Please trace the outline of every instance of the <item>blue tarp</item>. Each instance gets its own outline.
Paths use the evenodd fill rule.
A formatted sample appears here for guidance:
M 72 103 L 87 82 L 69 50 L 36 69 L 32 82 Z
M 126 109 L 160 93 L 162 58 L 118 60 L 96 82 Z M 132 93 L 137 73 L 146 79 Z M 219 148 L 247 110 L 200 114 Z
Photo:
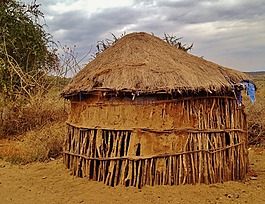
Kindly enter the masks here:
M 244 80 L 242 81 L 238 84 L 235 83 L 230 77 L 226 76 L 227 81 L 230 83 L 235 91 L 237 101 L 238 105 L 242 105 L 242 95 L 241 91 L 243 90 L 247 90 L 246 91 L 249 96 L 252 103 L 253 105 L 255 102 L 255 95 L 256 87 L 254 83 L 252 81 L 248 80 Z
M 250 98 L 252 102 L 253 105 L 255 102 L 255 93 L 256 89 L 254 83 L 250 81 L 243 81 L 240 83 L 246 91 Z

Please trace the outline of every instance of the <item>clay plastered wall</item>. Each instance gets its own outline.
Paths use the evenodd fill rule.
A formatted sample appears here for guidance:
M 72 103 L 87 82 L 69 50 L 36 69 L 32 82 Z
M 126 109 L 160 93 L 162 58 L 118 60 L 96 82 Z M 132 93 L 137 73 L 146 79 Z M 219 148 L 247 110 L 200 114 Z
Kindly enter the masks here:
M 65 150 L 65 159 L 67 167 L 73 169 L 74 175 L 86 176 L 94 180 L 103 181 L 108 185 L 114 186 L 120 183 L 129 186 L 155 185 L 195 183 L 212 183 L 245 178 L 247 167 L 247 126 L 243 109 L 237 106 L 235 99 L 231 97 L 214 96 L 212 97 L 192 97 L 172 101 L 150 102 L 145 104 L 130 100 L 125 101 L 116 99 L 115 101 L 93 100 L 78 102 L 72 102 L 72 111 L 69 118 L 68 135 Z
M 186 127 L 197 128 L 195 122 L 195 118 L 187 117 L 189 113 L 178 103 L 145 104 L 137 103 L 136 104 L 130 103 L 92 104 L 85 102 L 72 102 L 71 113 L 68 122 L 75 125 L 83 127 L 92 128 L 121 129 L 131 130 L 137 128 L 147 128 L 157 130 L 162 130 L 176 128 Z
M 116 100 L 115 102 L 105 101 L 96 102 L 94 101 L 72 102 L 71 111 L 68 122 L 77 127 L 113 130 L 132 130 L 130 141 L 129 155 L 135 155 L 137 151 L 138 145 L 140 145 L 140 150 L 139 154 L 142 156 L 162 154 L 169 154 L 184 151 L 189 134 L 185 129 L 211 132 L 217 130 L 226 130 L 229 132 L 238 129 L 243 132 L 246 128 L 246 124 L 244 115 L 242 109 L 238 109 L 234 98 L 201 98 L 203 99 L 182 100 L 178 101 L 146 102 L 142 103 L 135 101 L 129 101 L 125 102 Z
M 175 153 L 184 151 L 184 148 L 188 138 L 188 134 L 184 132 L 176 134 L 173 132 L 169 133 L 155 132 L 151 132 L 139 130 L 136 130 L 132 132 L 132 133 L 128 154 L 128 156 L 135 156 L 137 151 L 137 150 L 141 150 L 138 152 L 140 157 L 141 156 L 152 156 L 160 154 L 173 154 Z M 138 145 L 140 145 L 139 149 L 138 149 Z
M 146 128 L 158 131 L 172 129 L 193 128 L 202 130 L 221 129 L 242 129 L 246 130 L 246 126 L 245 117 L 243 109 L 237 107 L 235 99 L 231 97 L 218 97 L 196 98 L 191 98 L 183 100 L 167 101 L 144 100 L 146 101 L 119 100 L 117 96 L 113 101 L 100 100 L 95 97 L 94 98 L 81 102 L 76 102 L 72 101 L 71 110 L 69 117 L 68 122 L 76 126 L 91 128 L 99 128 L 116 130 L 130 130 L 142 128 Z

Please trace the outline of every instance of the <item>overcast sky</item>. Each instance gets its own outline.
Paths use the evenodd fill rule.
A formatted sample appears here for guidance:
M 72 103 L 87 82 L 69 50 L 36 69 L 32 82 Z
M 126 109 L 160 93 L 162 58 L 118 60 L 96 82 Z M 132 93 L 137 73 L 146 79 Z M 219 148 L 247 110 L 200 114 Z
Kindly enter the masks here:
M 129 33 L 142 31 L 154 34 L 159 37 L 163 37 L 164 33 L 172 34 L 179 37 L 184 37 L 180 42 L 189 44 L 194 43 L 194 48 L 190 53 L 224 66 L 243 71 L 258 71 L 265 70 L 265 0 L 36 0 L 41 5 L 40 9 L 44 13 L 49 32 L 54 36 L 55 41 L 60 41 L 62 45 L 76 46 L 79 58 L 90 50 L 91 44 L 94 48 L 97 41 L 112 37 L 110 31 L 118 37 L 124 32 Z M 21 0 L 27 3 L 32 0 Z

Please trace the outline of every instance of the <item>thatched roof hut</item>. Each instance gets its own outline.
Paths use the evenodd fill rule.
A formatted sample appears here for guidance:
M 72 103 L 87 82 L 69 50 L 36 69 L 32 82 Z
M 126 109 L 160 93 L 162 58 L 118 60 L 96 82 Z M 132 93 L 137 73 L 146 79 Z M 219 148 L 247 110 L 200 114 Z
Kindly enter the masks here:
M 210 183 L 241 179 L 245 178 L 247 167 L 247 153 L 246 149 L 247 139 L 246 119 L 243 110 L 237 106 L 235 91 L 236 84 L 244 80 L 249 80 L 249 76 L 241 72 L 224 67 L 187 53 L 173 46 L 154 36 L 140 32 L 126 35 L 98 56 L 76 75 L 63 91 L 62 96 L 71 100 L 71 111 L 68 121 L 69 130 L 64 151 L 64 160 L 67 167 L 73 170 L 74 174 L 103 182 L 109 185 L 123 184 L 127 186 L 160 185 L 173 185 L 189 183 Z

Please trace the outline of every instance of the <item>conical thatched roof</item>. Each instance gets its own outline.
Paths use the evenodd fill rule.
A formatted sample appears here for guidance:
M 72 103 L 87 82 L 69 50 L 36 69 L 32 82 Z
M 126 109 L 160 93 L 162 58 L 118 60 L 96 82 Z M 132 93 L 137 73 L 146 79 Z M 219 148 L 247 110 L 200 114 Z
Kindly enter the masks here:
M 193 90 L 219 91 L 225 87 L 231 87 L 231 84 L 227 81 L 227 77 L 236 82 L 250 79 L 247 75 L 241 72 L 223 67 L 211 62 L 187 53 L 170 45 L 159 38 L 146 33 L 141 32 L 139 33 L 132 33 L 125 36 L 103 52 L 92 61 L 73 78 L 69 85 L 67 85 L 63 91 L 62 96 L 67 97 L 76 94 L 80 92 L 84 93 L 88 93 L 95 90 L 124 91 L 137 91 L 141 93 L 154 93 L 158 91 L 170 92 L 172 90 L 178 91 Z

